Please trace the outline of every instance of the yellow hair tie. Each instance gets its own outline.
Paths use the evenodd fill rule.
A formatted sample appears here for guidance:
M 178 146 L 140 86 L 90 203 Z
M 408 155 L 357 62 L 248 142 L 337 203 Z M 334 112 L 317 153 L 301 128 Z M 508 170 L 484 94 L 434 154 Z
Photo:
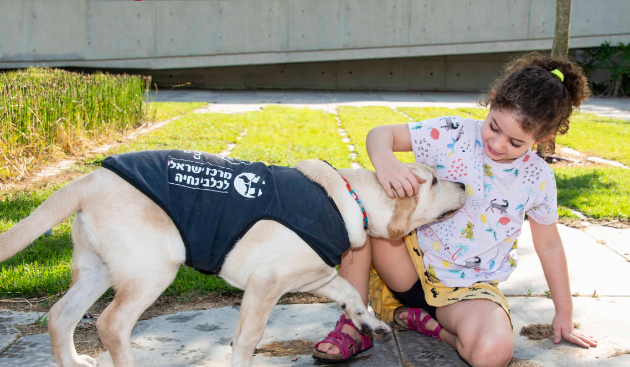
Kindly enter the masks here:
M 555 69 L 551 71 L 551 73 L 557 76 L 562 82 L 564 81 L 564 77 L 563 73 L 558 70 L 559 69 Z

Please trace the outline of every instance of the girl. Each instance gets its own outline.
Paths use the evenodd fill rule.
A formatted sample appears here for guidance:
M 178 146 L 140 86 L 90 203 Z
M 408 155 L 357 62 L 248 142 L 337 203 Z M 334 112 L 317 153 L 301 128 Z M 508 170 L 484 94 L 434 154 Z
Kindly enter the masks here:
M 345 254 L 338 273 L 354 285 L 367 303 L 368 295 L 378 317 L 444 341 L 454 347 L 462 357 L 473 366 L 508 366 L 513 352 L 513 334 L 508 302 L 496 284 L 507 279 L 517 266 L 516 250 L 524 216 L 528 215 L 535 249 L 540 259 L 556 310 L 552 325 L 556 344 L 562 339 L 586 348 L 598 345 L 594 338 L 573 330 L 572 303 L 565 253 L 557 228 L 556 186 L 552 169 L 529 148 L 533 145 L 567 132 L 571 114 L 590 94 L 586 78 L 579 67 L 572 63 L 534 53 L 513 61 L 482 102 L 491 109 L 484 122 L 452 116 L 399 125 L 386 125 L 373 128 L 367 136 L 367 150 L 381 184 L 389 197 L 417 195 L 419 184 L 408 168 L 394 157 L 393 151 L 413 151 L 417 161 L 432 167 L 438 178 L 465 183 L 468 200 L 462 209 L 450 219 L 421 227 L 403 240 L 368 239 L 365 247 Z M 342 316 L 335 331 L 315 346 L 314 357 L 326 361 L 347 359 L 371 346 L 371 341 Z

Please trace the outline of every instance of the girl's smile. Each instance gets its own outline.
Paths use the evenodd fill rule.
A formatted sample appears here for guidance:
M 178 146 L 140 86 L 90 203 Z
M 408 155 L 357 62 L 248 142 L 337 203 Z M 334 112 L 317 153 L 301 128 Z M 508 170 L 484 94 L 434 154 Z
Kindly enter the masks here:
M 492 148 L 489 144 L 490 143 L 487 143 L 487 147 L 488 149 L 489 155 L 493 155 L 497 157 L 504 153 L 502 153 L 498 152 L 493 149 Z

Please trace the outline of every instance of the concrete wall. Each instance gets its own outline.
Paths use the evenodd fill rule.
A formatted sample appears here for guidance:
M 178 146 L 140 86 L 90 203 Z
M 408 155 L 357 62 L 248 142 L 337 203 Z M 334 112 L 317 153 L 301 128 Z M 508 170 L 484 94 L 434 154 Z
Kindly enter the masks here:
M 307 0 L 146 1 L 140 2 L 64 0 L 0 0 L 0 68 L 19 68 L 34 65 L 65 67 L 118 68 L 152 70 L 294 63 L 333 62 L 344 60 L 390 59 L 429 56 L 487 54 L 551 48 L 555 19 L 555 0 Z M 571 48 L 596 47 L 605 40 L 630 42 L 630 0 L 573 0 Z
M 515 56 L 511 53 L 462 55 L 382 59 L 334 61 L 330 62 L 278 64 L 165 70 L 129 70 L 127 72 L 152 76 L 152 81 L 163 88 L 188 83 L 190 87 L 220 89 L 253 89 L 276 88 L 360 90 L 372 89 L 381 90 L 394 90 L 471 91 L 476 92 L 486 89 L 497 77 L 508 58 Z

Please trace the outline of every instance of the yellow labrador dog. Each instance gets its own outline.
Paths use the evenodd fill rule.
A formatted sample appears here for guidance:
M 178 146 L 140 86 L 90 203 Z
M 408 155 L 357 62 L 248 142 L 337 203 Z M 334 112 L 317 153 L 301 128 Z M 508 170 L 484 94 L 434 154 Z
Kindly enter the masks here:
M 51 309 L 49 315 L 49 328 L 54 356 L 60 367 L 88 367 L 98 365 L 91 357 L 77 354 L 73 342 L 74 328 L 88 308 L 111 286 L 116 290 L 115 298 L 98 319 L 97 326 L 100 338 L 111 354 L 115 367 L 139 366 L 132 352 L 130 334 L 138 318 L 158 297 L 174 279 L 181 264 L 187 260 L 187 249 L 178 228 L 161 207 L 111 170 L 102 168 L 73 181 L 53 194 L 28 217 L 0 236 L 0 261 L 7 259 L 23 249 L 46 231 L 77 212 L 72 231 L 74 247 L 73 260 L 73 281 L 69 290 Z M 293 231 L 275 220 L 260 220 L 251 227 L 225 257 L 219 275 L 230 284 L 245 291 L 233 339 L 232 366 L 251 366 L 254 349 L 261 339 L 273 306 L 285 292 L 309 292 L 329 298 L 343 307 L 347 316 L 365 332 L 386 333 L 390 328 L 369 314 L 358 292 Z M 429 168 L 420 164 L 408 164 L 410 171 L 427 180 L 416 197 L 391 199 L 385 193 L 372 170 L 334 169 L 323 161 L 303 161 L 294 166 L 298 171 L 320 186 L 334 202 L 345 224 L 351 248 L 364 246 L 367 235 L 395 239 L 399 238 L 417 227 L 452 215 L 464 204 L 466 198 L 462 184 L 438 180 Z M 364 230 L 362 210 L 347 188 L 346 181 L 358 195 L 369 220 L 368 229 Z

